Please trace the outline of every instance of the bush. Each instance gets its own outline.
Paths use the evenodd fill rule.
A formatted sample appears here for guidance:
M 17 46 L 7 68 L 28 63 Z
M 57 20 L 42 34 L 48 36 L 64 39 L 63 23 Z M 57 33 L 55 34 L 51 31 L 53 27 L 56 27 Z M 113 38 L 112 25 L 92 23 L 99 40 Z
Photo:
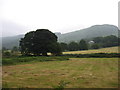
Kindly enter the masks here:
M 66 54 L 63 56 L 70 56 L 80 58 L 88 58 L 92 57 L 99 58 L 111 58 L 115 57 L 119 58 L 120 56 L 120 54 L 118 53 L 94 53 L 90 54 Z
M 8 57 L 12 56 L 11 55 L 11 53 L 7 51 L 5 52 L 3 52 L 3 56 Z
M 48 57 L 40 56 L 28 56 L 30 57 L 26 56 L 21 56 L 17 57 L 13 57 L 7 58 L 3 58 L 2 63 L 2 65 L 13 65 L 22 63 L 31 62 L 40 62 L 53 61 L 58 61 L 69 60 L 68 57 L 52 56 Z
M 99 49 L 100 48 L 98 44 L 97 45 L 96 43 L 92 45 L 91 48 L 92 49 Z
M 63 90 L 67 84 L 71 83 L 69 82 L 68 82 L 61 80 L 59 83 L 59 85 L 55 87 L 55 90 Z

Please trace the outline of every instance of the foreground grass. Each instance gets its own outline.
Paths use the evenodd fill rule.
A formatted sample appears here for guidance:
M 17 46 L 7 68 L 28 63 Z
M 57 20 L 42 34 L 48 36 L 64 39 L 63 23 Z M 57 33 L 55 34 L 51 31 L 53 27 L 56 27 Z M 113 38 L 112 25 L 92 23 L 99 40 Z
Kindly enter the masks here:
M 105 48 L 97 49 L 89 50 L 79 51 L 75 51 L 63 52 L 63 54 L 85 54 L 98 53 L 119 53 L 119 51 L 120 47 L 116 46 L 118 47 L 113 47 Z
M 34 62 L 24 63 L 17 65 L 15 65 L 3 66 L 3 79 L 2 84 L 3 82 L 3 88 L 8 88 L 6 87 L 13 88 L 53 88 L 59 85 L 60 82 L 63 81 L 69 83 L 64 87 L 67 88 L 108 88 L 108 87 L 112 88 L 117 87 L 118 83 L 118 58 L 70 58 L 70 60 L 61 61 L 59 60 L 55 61 L 43 62 Z M 61 57 L 62 58 L 64 59 L 65 58 Z

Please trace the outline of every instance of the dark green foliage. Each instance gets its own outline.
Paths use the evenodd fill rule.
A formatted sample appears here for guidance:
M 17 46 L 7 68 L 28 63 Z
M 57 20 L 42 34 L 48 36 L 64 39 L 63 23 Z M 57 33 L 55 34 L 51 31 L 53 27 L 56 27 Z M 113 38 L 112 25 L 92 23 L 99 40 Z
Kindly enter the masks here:
M 32 31 L 24 35 L 26 36 L 20 40 L 20 47 L 22 55 L 31 55 L 29 54 L 40 55 L 47 56 L 47 52 L 56 53 L 60 53 L 60 51 L 61 53 L 60 48 L 57 42 L 57 36 L 53 33 L 50 31 L 46 29 L 37 29 L 36 31 Z
M 60 43 L 62 51 L 67 51 L 68 49 L 68 45 L 67 44 L 62 42 L 63 43 Z
M 94 53 L 90 54 L 66 54 L 62 56 L 68 56 L 80 58 L 92 58 L 90 57 L 94 58 L 92 57 L 97 58 L 114 58 L 112 57 L 117 58 L 119 58 L 120 56 L 120 54 L 118 53 Z
M 21 37 L 20 44 L 20 50 L 22 55 L 28 55 L 27 49 L 25 45 L 24 39 L 22 38 Z
M 62 50 L 60 44 L 58 43 L 55 43 L 51 44 L 51 50 L 50 51 L 53 55 L 58 56 L 62 54 Z
M 19 57 L 15 57 L 3 58 L 2 63 L 2 65 L 14 65 L 23 63 L 34 62 L 40 62 L 53 61 L 58 61 L 69 60 L 69 58 L 65 56 L 50 56 L 48 57 L 44 56 L 38 57 L 40 56 L 21 56 Z
M 103 41 L 103 37 L 96 37 L 92 39 L 94 40 L 93 41 L 96 43 L 104 42 Z
M 99 44 L 100 47 L 103 48 L 101 47 L 106 47 L 119 46 L 119 44 L 120 38 L 117 37 L 113 35 L 109 35 L 111 36 L 101 37 L 99 37 L 93 38 L 93 41 L 98 44 Z
M 113 35 L 108 36 L 104 37 L 103 42 L 104 43 L 106 43 L 102 46 L 105 47 L 118 46 L 118 44 L 119 42 L 117 37 Z
M 71 51 L 77 51 L 78 49 L 78 43 L 74 42 L 70 42 L 68 45 L 68 50 Z
M 91 49 L 99 49 L 99 44 L 95 43 L 91 45 Z
M 79 46 L 79 50 L 88 50 L 88 45 L 84 39 L 82 39 L 81 41 L 80 39 Z
M 11 53 L 7 51 L 6 51 L 4 52 L 3 53 L 3 57 L 10 57 L 11 55 Z

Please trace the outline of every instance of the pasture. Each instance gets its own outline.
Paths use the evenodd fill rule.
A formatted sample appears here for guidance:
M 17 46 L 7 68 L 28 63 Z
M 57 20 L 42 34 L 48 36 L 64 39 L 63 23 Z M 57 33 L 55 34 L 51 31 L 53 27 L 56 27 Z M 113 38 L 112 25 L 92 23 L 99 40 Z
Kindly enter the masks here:
M 18 56 L 21 54 L 11 57 L 4 57 L 2 61 L 3 61 L 2 72 L 2 82 L 3 88 L 57 88 L 61 87 L 68 88 L 117 88 L 118 86 L 118 59 L 117 57 L 111 58 L 98 58 L 100 57 L 95 58 L 91 57 L 92 58 L 77 58 L 73 56 L 51 56 L 47 57 L 43 56 L 26 56 L 28 57 Z M 119 53 L 118 51 L 118 47 L 111 47 L 109 48 L 105 48 L 92 50 L 78 51 L 63 52 L 63 54 L 83 54 L 102 53 Z
M 65 57 L 44 57 L 44 60 L 50 60 L 48 61 L 43 61 L 45 62 L 38 61 L 42 58 L 41 57 L 37 57 L 35 58 L 31 57 L 27 57 L 25 58 L 34 59 L 38 59 L 35 61 L 27 62 L 19 64 L 13 65 L 6 65 L 2 67 L 3 69 L 3 81 L 2 79 L 3 88 L 55 88 L 59 86 L 61 82 L 63 84 L 65 83 L 64 87 L 67 88 L 117 88 L 118 86 L 118 58 L 69 58 L 69 60 L 61 60 L 64 59 L 68 59 Z
M 87 50 L 81 51 L 73 51 L 63 52 L 63 54 L 85 54 L 98 53 L 119 53 L 119 51 L 120 47 L 116 46 L 118 47 L 111 47 L 98 49 Z

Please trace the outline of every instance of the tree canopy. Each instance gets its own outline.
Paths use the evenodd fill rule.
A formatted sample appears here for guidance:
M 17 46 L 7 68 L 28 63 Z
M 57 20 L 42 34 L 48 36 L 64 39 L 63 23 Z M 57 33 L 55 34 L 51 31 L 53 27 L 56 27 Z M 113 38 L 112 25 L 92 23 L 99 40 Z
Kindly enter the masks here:
M 24 55 L 31 55 L 29 54 L 39 55 L 41 54 L 46 56 L 47 54 L 47 52 L 56 53 L 60 53 L 61 51 L 59 46 L 57 42 L 57 36 L 53 33 L 47 29 L 37 29 L 36 31 L 32 31 L 25 34 L 25 37 L 20 40 L 20 45 L 21 53 Z
M 78 43 L 77 43 L 73 41 L 69 43 L 68 46 L 69 51 L 77 51 L 78 49 Z
M 79 46 L 79 50 L 88 50 L 88 45 L 84 39 L 82 39 L 81 41 L 80 39 Z
M 109 35 L 111 36 L 101 37 L 99 37 L 93 38 L 93 41 L 98 44 L 101 46 L 99 47 L 106 47 L 119 46 L 119 42 L 120 38 L 113 35 Z
M 68 49 L 68 45 L 65 43 L 61 42 L 60 44 L 62 52 L 63 51 L 67 51 Z

